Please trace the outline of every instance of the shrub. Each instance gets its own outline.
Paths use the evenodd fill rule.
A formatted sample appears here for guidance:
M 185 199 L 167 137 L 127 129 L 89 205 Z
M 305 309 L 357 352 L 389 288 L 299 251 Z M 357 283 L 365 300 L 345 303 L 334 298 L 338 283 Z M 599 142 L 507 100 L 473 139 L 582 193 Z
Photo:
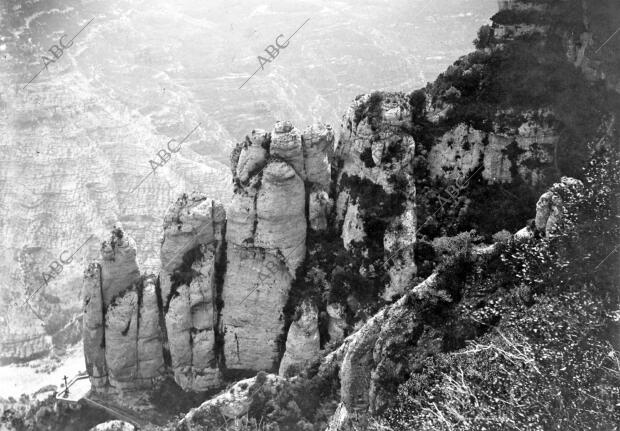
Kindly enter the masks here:
M 513 237 L 512 233 L 504 229 L 492 235 L 492 238 L 494 242 L 501 243 L 507 243 L 511 241 Z
M 474 46 L 478 49 L 484 49 L 490 46 L 493 36 L 493 32 L 492 28 L 488 25 L 484 25 L 478 30 L 477 37 L 474 41 Z

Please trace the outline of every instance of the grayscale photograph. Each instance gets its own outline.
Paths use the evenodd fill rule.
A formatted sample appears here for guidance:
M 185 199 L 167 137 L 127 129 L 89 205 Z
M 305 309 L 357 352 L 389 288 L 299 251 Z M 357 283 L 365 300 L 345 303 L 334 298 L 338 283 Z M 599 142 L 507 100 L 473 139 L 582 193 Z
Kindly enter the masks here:
M 0 0 L 0 431 L 620 431 L 620 0 Z

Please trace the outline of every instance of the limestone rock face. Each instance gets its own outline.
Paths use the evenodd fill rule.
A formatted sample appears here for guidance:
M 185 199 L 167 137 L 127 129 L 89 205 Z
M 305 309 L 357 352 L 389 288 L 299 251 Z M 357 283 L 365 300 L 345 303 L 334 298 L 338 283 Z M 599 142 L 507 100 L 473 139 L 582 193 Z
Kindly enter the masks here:
M 340 430 L 366 429 L 368 414 L 380 413 L 394 397 L 385 383 L 400 379 L 405 379 L 408 373 L 404 368 L 402 361 L 396 361 L 390 353 L 398 351 L 400 356 L 408 358 L 403 363 L 417 363 L 422 361 L 429 352 L 440 352 L 442 348 L 442 334 L 431 326 L 425 324 L 416 313 L 416 304 L 451 300 L 445 292 L 436 290 L 437 279 L 435 273 L 397 301 L 372 317 L 356 332 L 346 338 L 340 347 L 325 358 L 319 369 L 319 374 L 329 375 L 338 369 L 341 385 L 341 404 L 332 418 L 329 429 L 333 431 Z
M 237 244 L 253 244 L 254 239 L 256 216 L 256 202 L 257 190 L 253 187 L 246 188 L 233 195 L 232 201 L 227 213 L 226 236 L 227 241 Z
M 214 305 L 211 301 L 211 292 L 199 292 L 199 288 L 193 288 L 183 285 L 177 289 L 177 296 L 172 297 L 166 319 L 166 324 L 175 381 L 185 390 L 204 391 L 218 386 L 220 382 L 220 373 L 216 363 L 215 346 Z
M 514 236 L 515 240 L 520 241 L 526 241 L 534 237 L 534 233 L 530 227 L 526 226 L 515 233 Z
M 416 236 L 416 219 L 415 204 L 408 200 L 405 205 L 405 210 L 391 221 L 390 226 L 385 233 L 383 245 L 388 257 L 390 281 L 382 297 L 388 301 L 394 296 L 403 294 L 407 285 L 415 276 L 417 271 L 414 261 L 414 244 Z
M 130 423 L 118 420 L 111 420 L 113 421 L 108 421 L 104 423 L 99 424 L 96 426 L 90 429 L 90 431 L 135 431 L 136 427 Z
M 261 187 L 258 193 L 256 206 L 257 222 L 254 245 L 259 247 L 281 253 L 287 264 L 289 270 L 293 275 L 305 256 L 306 221 L 305 216 L 305 198 L 304 183 L 291 166 L 285 162 L 273 161 L 264 169 Z
M 344 247 L 348 250 L 353 242 L 362 242 L 366 236 L 366 231 L 365 233 L 363 222 L 359 213 L 359 204 L 352 204 L 347 207 L 341 234 L 343 241 Z
M 338 405 L 337 409 L 331 417 L 326 431 L 341 431 L 350 429 L 349 425 L 350 421 L 349 417 L 349 413 L 347 410 L 346 404 L 341 402 Z
M 583 183 L 579 180 L 568 177 L 562 177 L 559 183 L 553 184 L 548 191 L 542 194 L 536 205 L 535 227 L 539 231 L 548 236 L 555 234 L 560 230 L 564 212 L 564 205 L 563 196 L 568 197 L 580 193 L 583 189 Z
M 138 294 L 131 289 L 115 299 L 108 307 L 105 318 L 105 358 L 108 371 L 108 379 L 111 386 L 121 389 L 134 387 L 137 374 L 137 366 L 138 362 L 137 349 L 138 327 Z
M 276 341 L 284 326 L 283 309 L 286 303 L 293 278 L 280 258 L 271 253 L 254 248 L 247 249 L 229 243 L 227 247 L 227 270 L 224 282 L 222 298 L 224 305 L 222 312 L 222 320 L 224 339 L 224 354 L 227 369 L 256 370 L 269 370 L 273 368 L 278 358 L 278 353 Z
M 337 221 L 343 220 L 341 237 L 345 248 L 350 249 L 353 243 L 363 241 L 365 246 L 382 249 L 384 257 L 374 268 L 361 268 L 361 272 L 374 272 L 378 266 L 390 274 L 390 283 L 383 294 L 386 299 L 402 293 L 404 288 L 415 275 L 416 271 L 413 255 L 416 228 L 415 205 L 415 186 L 412 163 L 415 151 L 415 142 L 406 130 L 412 127 L 411 110 L 407 97 L 400 93 L 377 92 L 358 97 L 345 113 L 340 138 L 335 150 L 332 166 L 336 169 L 337 175 L 335 216 Z M 363 222 L 367 218 L 387 221 L 387 226 L 380 234 L 376 231 L 370 232 Z M 374 237 L 370 244 L 368 237 Z
M 330 176 L 329 154 L 333 145 L 333 134 L 330 127 L 319 124 L 307 128 L 303 134 L 289 122 L 277 122 L 270 134 L 254 133 L 233 152 L 231 163 L 234 175 L 235 193 L 228 214 L 226 233 L 226 272 L 223 283 L 221 321 L 224 345 L 223 354 L 226 368 L 233 370 L 271 370 L 278 366 L 277 340 L 284 330 L 284 307 L 297 270 L 306 256 L 306 232 L 308 224 L 315 230 L 326 229 L 331 203 L 326 192 Z M 257 141 L 266 151 L 267 159 L 260 169 L 252 169 L 248 178 L 244 176 L 242 166 L 247 166 L 243 154 Z
M 331 179 L 330 174 L 330 161 L 333 150 L 334 135 L 331 126 L 318 123 L 304 129 L 302 137 L 306 176 L 307 181 L 320 185 L 323 190 L 329 189 Z
M 164 222 L 164 241 L 162 245 L 162 271 L 160 275 L 161 294 L 164 305 L 166 330 L 175 381 L 185 390 L 203 391 L 217 387 L 220 383 L 220 374 L 217 355 L 215 350 L 216 340 L 220 333 L 219 324 L 217 269 L 223 256 L 223 238 L 225 226 L 225 213 L 222 205 L 200 194 L 193 194 L 189 196 L 184 195 L 170 208 Z
M 218 320 L 218 312 L 216 307 L 217 295 L 215 282 L 216 253 L 221 252 L 212 244 L 200 246 L 203 252 L 203 258 L 193 264 L 192 270 L 196 275 L 192 280 L 189 286 L 185 285 L 180 286 L 171 300 L 166 319 L 172 363 L 175 379 L 184 390 L 203 391 L 216 387 L 220 384 L 220 376 L 215 349 L 216 338 L 219 333 Z
M 326 230 L 332 206 L 327 190 L 331 173 L 330 156 L 334 141 L 331 127 L 315 123 L 302 134 L 288 122 L 278 122 L 271 133 L 256 130 L 232 151 L 231 162 L 235 192 L 227 218 L 222 205 L 200 193 L 184 194 L 169 208 L 164 218 L 160 255 L 161 270 L 158 278 L 140 277 L 135 264 L 135 243 L 116 225 L 112 240 L 102 245 L 102 263 L 91 268 L 84 281 L 84 336 L 86 361 L 92 378 L 101 387 L 110 386 L 121 389 L 150 387 L 167 368 L 171 370 L 178 385 L 187 391 L 205 391 L 221 385 L 222 370 L 269 370 L 278 368 L 278 341 L 284 334 L 285 323 L 284 310 L 296 271 L 305 259 L 307 225 L 316 231 Z M 305 305 L 301 319 L 293 325 L 284 369 L 304 366 L 319 350 L 318 311 Z
M 122 227 L 115 230 L 110 241 L 107 241 L 102 244 L 101 254 L 102 258 L 101 263 L 101 273 L 103 300 L 106 305 L 110 304 L 112 298 L 125 290 L 137 281 L 140 275 L 138 265 L 136 259 L 136 245 L 134 240 L 122 233 Z M 119 233 L 122 237 L 118 238 Z
M 539 164 L 549 164 L 552 160 L 552 150 L 559 140 L 559 135 L 555 130 L 532 119 L 545 113 L 525 113 L 526 120 L 519 127 L 503 132 L 486 133 L 461 123 L 453 129 L 448 131 L 435 142 L 428 155 L 427 160 L 431 177 L 445 177 L 465 180 L 479 168 L 482 173 L 482 177 L 492 183 L 509 183 L 513 181 L 513 170 L 524 180 L 535 186 L 544 180 L 542 168 L 527 168 L 528 161 L 535 161 Z
M 139 321 L 137 351 L 138 363 L 137 368 L 137 374 L 138 384 L 143 385 L 150 386 L 160 375 L 164 366 L 162 343 L 163 335 L 160 326 L 160 316 L 157 298 L 156 286 L 154 278 L 147 278 L 143 284 L 141 304 L 139 310 Z
M 236 175 L 241 182 L 245 182 L 258 171 L 264 167 L 267 159 L 268 153 L 264 146 L 264 145 L 268 144 L 269 135 L 262 130 L 252 130 L 251 138 L 247 140 L 240 153 L 236 167 Z
M 271 137 L 270 154 L 283 160 L 294 169 L 298 176 L 303 180 L 306 178 L 304 158 L 304 153 L 302 143 L 302 137 L 301 132 L 288 121 L 276 123 L 272 132 Z
M 181 285 L 177 290 L 177 296 L 174 296 L 170 301 L 169 307 L 165 317 L 166 321 L 166 325 L 173 370 L 175 370 L 175 379 L 177 382 L 183 378 L 176 374 L 184 374 L 192 364 L 191 338 L 190 339 L 191 319 L 189 297 L 189 288 L 185 285 Z
M 550 191 L 546 191 L 539 199 L 536 205 L 536 215 L 535 220 L 536 228 L 548 234 L 552 234 L 557 228 L 557 226 L 561 220 L 562 214 L 562 198 Z
M 285 157 L 303 167 L 303 154 L 301 150 L 301 139 L 290 124 L 278 124 L 275 129 L 279 135 L 278 139 L 271 138 L 270 142 L 278 141 L 279 157 L 269 160 L 266 166 L 246 183 L 237 187 L 230 211 L 230 227 L 226 233 L 226 270 L 222 290 L 222 299 L 224 306 L 221 313 L 222 331 L 224 343 L 223 353 L 226 369 L 253 370 L 272 370 L 277 363 L 278 354 L 276 342 L 284 327 L 283 311 L 297 266 L 302 262 L 305 255 L 306 222 L 305 213 L 305 188 L 302 180 L 292 165 L 284 161 Z M 269 147 L 270 154 L 274 148 Z
M 288 377 L 298 373 L 304 369 L 314 361 L 318 357 L 320 349 L 320 338 L 318 324 L 318 310 L 316 306 L 308 301 L 303 301 L 300 309 L 301 315 L 299 319 L 293 322 L 288 332 L 285 352 L 280 364 L 279 375 Z
M 231 388 L 200 405 L 199 407 L 191 409 L 179 423 L 176 429 L 180 431 L 188 431 L 200 429 L 217 429 L 222 426 L 219 421 L 223 417 L 227 419 L 234 419 L 244 415 L 248 412 L 254 392 L 259 389 L 268 396 L 274 397 L 283 388 L 284 380 L 278 376 L 273 374 L 266 374 L 263 380 L 259 381 L 258 376 L 236 382 Z M 208 422 L 211 420 L 215 421 L 212 423 Z
M 174 271 L 180 268 L 187 253 L 198 248 L 201 244 L 218 244 L 222 242 L 226 215 L 223 205 L 207 197 L 203 194 L 195 193 L 189 195 L 183 194 L 168 210 L 164 218 L 164 236 L 161 248 L 161 267 L 160 278 L 162 297 L 165 302 L 169 299 Z
M 92 263 L 85 272 L 82 289 L 83 307 L 83 337 L 86 368 L 94 388 L 100 390 L 109 387 L 121 389 L 149 388 L 160 378 L 165 368 L 162 347 L 163 336 L 161 331 L 156 282 L 153 277 L 141 278 L 137 273 L 135 242 L 116 224 L 111 239 L 103 243 L 99 262 Z
M 82 334 L 86 366 L 87 371 L 92 385 L 96 388 L 104 387 L 107 383 L 107 371 L 105 357 L 105 352 L 102 341 L 104 340 L 104 326 L 103 303 L 102 293 L 100 280 L 101 278 L 101 268 L 99 264 L 93 263 L 85 270 L 82 288 L 83 308 L 83 318 L 82 320 L 83 330 Z
M 413 159 L 415 143 L 409 134 L 403 132 L 403 128 L 411 126 L 411 114 L 408 102 L 403 94 L 399 93 L 377 93 L 359 96 L 347 110 L 343 117 L 343 124 L 339 140 L 334 153 L 335 161 L 343 165 L 338 171 L 338 181 L 342 186 L 342 178 L 345 174 L 350 177 L 354 176 L 368 180 L 383 187 L 389 193 L 393 193 L 395 184 L 389 179 L 393 174 L 399 172 L 410 175 L 411 171 L 410 163 Z

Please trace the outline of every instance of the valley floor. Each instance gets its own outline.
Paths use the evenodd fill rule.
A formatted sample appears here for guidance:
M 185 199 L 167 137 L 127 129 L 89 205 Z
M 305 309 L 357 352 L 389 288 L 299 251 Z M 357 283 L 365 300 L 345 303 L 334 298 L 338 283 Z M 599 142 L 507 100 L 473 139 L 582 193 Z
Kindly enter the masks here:
M 85 367 L 82 343 L 78 344 L 67 349 L 66 354 L 55 359 L 49 357 L 22 364 L 13 364 L 0 367 L 0 381 L 3 383 L 0 386 L 0 397 L 8 398 L 9 397 L 19 398 L 21 394 L 31 394 L 46 386 L 52 385 L 59 387 L 62 382 L 65 375 L 70 379 L 77 374 L 85 372 Z M 45 371 L 52 369 L 50 372 Z

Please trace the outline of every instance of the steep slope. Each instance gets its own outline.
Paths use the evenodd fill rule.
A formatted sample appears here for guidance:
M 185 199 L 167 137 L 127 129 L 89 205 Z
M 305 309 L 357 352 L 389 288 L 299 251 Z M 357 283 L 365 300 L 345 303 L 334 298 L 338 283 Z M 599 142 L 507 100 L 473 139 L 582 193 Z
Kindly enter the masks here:
M 598 48 L 611 36 L 620 11 L 610 2 L 548 2 L 506 1 L 491 27 L 480 29 L 476 52 L 463 57 L 425 88 L 408 94 L 377 92 L 358 97 L 344 117 L 333 159 L 330 195 L 335 205 L 326 231 L 308 234 L 308 255 L 291 291 L 285 316 L 291 323 L 289 332 L 312 349 L 312 332 L 299 330 L 319 311 L 320 345 L 354 331 L 338 348 L 322 360 L 318 371 L 310 366 L 305 377 L 291 380 L 292 387 L 264 397 L 261 407 L 246 399 L 251 418 L 276 422 L 288 430 L 311 422 L 318 430 L 332 399 L 340 403 L 328 426 L 330 430 L 363 429 L 390 424 L 398 429 L 436 429 L 445 421 L 462 425 L 551 424 L 555 418 L 570 424 L 571 416 L 580 423 L 613 423 L 617 415 L 605 412 L 617 401 L 615 366 L 618 345 L 607 345 L 610 314 L 617 306 L 617 284 L 609 267 L 597 274 L 611 249 L 601 250 L 594 245 L 608 235 L 618 239 L 614 194 L 609 189 L 617 186 L 617 156 L 619 101 L 614 74 L 603 72 L 615 59 L 601 60 Z M 450 392 L 459 390 L 458 371 L 450 366 L 469 342 L 481 349 L 496 350 L 497 368 L 516 360 L 534 374 L 533 362 L 564 379 L 555 383 L 540 377 L 540 403 L 528 403 L 540 418 L 529 422 L 512 404 L 500 412 L 485 400 L 487 419 L 475 417 L 479 399 L 450 399 Z M 589 352 L 612 368 L 594 376 L 586 367 L 575 374 L 590 379 L 579 396 L 561 361 L 547 363 L 525 351 L 508 350 L 530 346 L 539 353 L 563 355 L 562 346 L 585 342 L 587 336 L 576 337 L 573 327 L 558 329 L 557 339 L 535 341 L 536 319 L 544 318 L 545 309 L 556 323 L 564 316 L 583 322 L 596 341 Z M 577 310 L 576 298 L 581 298 L 597 317 L 588 322 Z M 446 405 L 434 405 L 419 388 L 443 395 Z M 433 358 L 444 361 L 442 379 L 433 381 Z M 587 414 L 588 397 L 601 391 L 596 410 Z M 489 374 L 474 363 L 467 377 Z M 566 414 L 561 409 L 573 397 L 579 405 Z M 519 374 L 501 374 L 510 382 L 500 387 L 507 391 Z M 552 388 L 561 388 L 562 400 L 553 405 Z M 501 334 L 507 327 L 518 338 L 506 341 Z M 297 410 L 303 392 L 309 401 Z M 567 360 L 583 361 L 579 355 L 566 355 Z M 586 264 L 588 272 L 580 274 L 577 267 Z M 284 374 L 290 373 L 285 351 Z M 474 392 L 480 383 L 473 379 L 470 387 Z M 601 40 L 602 28 L 612 30 Z M 551 338 L 549 325 L 540 325 Z M 414 408 L 415 416 L 407 415 L 407 408 Z

